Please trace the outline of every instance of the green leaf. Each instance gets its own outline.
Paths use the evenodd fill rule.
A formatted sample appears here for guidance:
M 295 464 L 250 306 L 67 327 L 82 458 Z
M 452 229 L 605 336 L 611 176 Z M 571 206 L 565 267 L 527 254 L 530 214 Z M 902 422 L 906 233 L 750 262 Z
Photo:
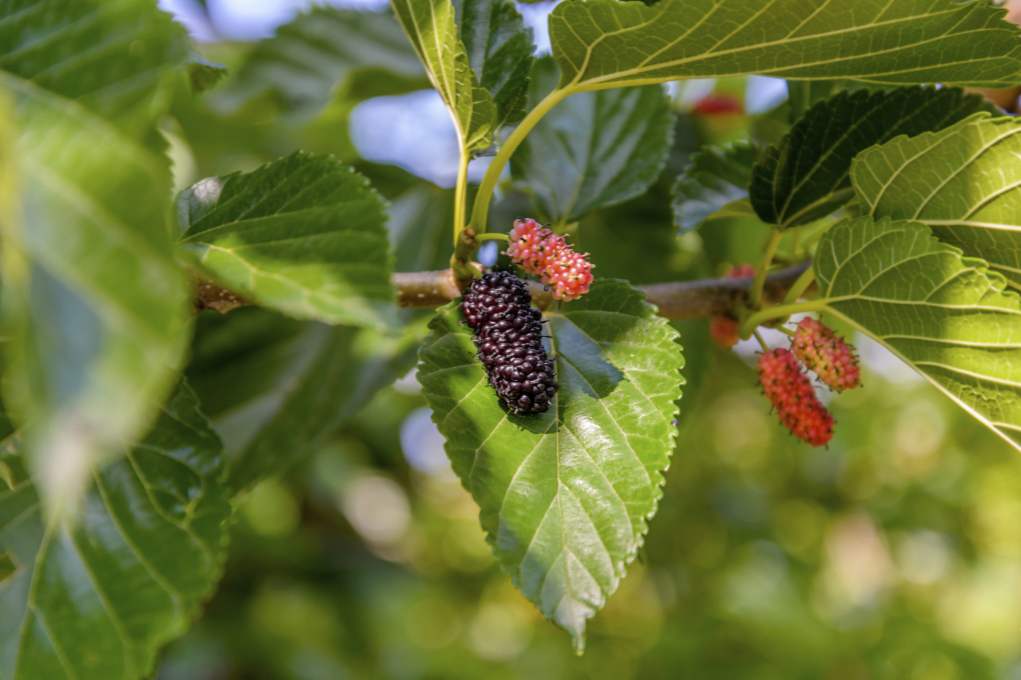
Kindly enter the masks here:
M 182 387 L 163 410 L 151 434 L 122 459 L 94 474 L 74 526 L 46 523 L 36 486 L 25 473 L 20 438 L 9 435 L 0 449 L 0 468 L 10 472 L 0 478 L 0 554 L 7 553 L 15 568 L 13 575 L 0 583 L 0 677 L 15 680 L 69 677 L 81 680 L 130 680 L 151 675 L 158 648 L 185 631 L 219 578 L 225 560 L 230 501 L 224 485 L 220 443 L 199 412 L 194 394 Z
M 567 0 L 556 7 L 549 20 L 552 50 L 562 70 L 562 86 L 573 91 L 656 83 L 677 79 L 757 74 L 793 79 L 847 79 L 886 84 L 936 83 L 991 86 L 1013 85 L 1021 76 L 1021 46 L 1018 29 L 1002 20 L 1005 11 L 985 1 L 931 0 L 857 0 L 851 3 L 796 0 L 664 0 L 650 5 L 614 0 Z
M 191 88 L 194 93 L 202 93 L 218 85 L 229 74 L 225 66 L 209 61 L 197 53 L 193 53 L 187 67 Z
M 385 204 L 365 178 L 332 157 L 298 152 L 250 172 L 202 180 L 180 195 L 177 207 L 185 245 L 196 255 L 204 270 L 222 285 L 265 306 L 297 318 L 362 326 L 384 326 L 393 312 L 394 294 L 390 280 L 392 266 L 385 226 Z
M 512 159 L 513 174 L 529 190 L 544 218 L 557 223 L 571 222 L 596 209 L 615 204 L 644 193 L 655 181 L 661 173 L 671 148 L 674 119 L 668 98 L 660 86 L 643 88 L 614 90 L 595 93 L 584 93 L 571 98 L 547 114 L 531 132 Z M 532 100 L 537 101 L 553 88 L 557 79 L 557 69 L 551 59 L 538 61 L 533 71 Z
M 224 444 L 230 470 L 230 483 L 233 489 L 246 489 L 270 474 L 278 474 L 319 449 L 326 439 L 360 410 L 378 390 L 391 383 L 412 367 L 416 348 L 425 334 L 423 324 L 411 324 L 401 335 L 389 336 L 372 330 L 335 327 L 286 319 L 261 309 L 246 308 L 226 316 L 204 315 L 198 329 L 189 376 Z
M 525 25 L 512 0 L 459 0 L 456 4 L 461 37 L 467 52 L 469 62 L 479 83 L 491 93 L 497 112 L 496 129 L 518 121 L 523 116 L 528 97 L 529 75 L 532 67 L 534 47 L 530 30 Z
M 856 194 L 869 214 L 877 218 L 911 219 L 929 225 L 942 240 L 958 246 L 968 255 L 981 257 L 1017 286 L 1021 286 L 1021 170 L 1017 161 L 1021 150 L 1021 121 L 1008 117 L 992 118 L 986 113 L 977 115 L 941 132 L 926 134 L 913 138 L 899 138 L 861 154 L 853 165 L 852 174 Z
M 145 130 L 160 112 L 160 97 L 172 79 L 179 77 L 174 67 L 182 66 L 188 58 L 187 36 L 183 30 L 149 0 L 10 0 L 4 3 L 0 25 L 0 71 L 72 100 L 120 126 L 137 133 Z
M 425 67 L 433 86 L 437 90 L 451 112 L 461 146 L 467 154 L 483 151 L 491 145 L 497 124 L 497 110 L 492 97 L 486 89 L 478 84 L 469 62 L 468 52 L 461 40 L 455 18 L 455 9 L 451 0 L 391 0 L 391 4 L 398 19 Z
M 123 136 L 121 132 L 66 98 L 41 90 L 32 83 L 0 72 L 0 89 L 14 96 L 16 139 L 0 141 L 0 153 L 10 152 L 0 163 L 10 165 L 21 191 L 0 229 L 3 236 L 3 317 L 11 339 L 6 351 L 5 394 L 11 409 L 31 429 L 26 432 L 26 455 L 40 476 L 41 489 L 50 503 L 72 505 L 84 482 L 91 463 L 122 451 L 147 429 L 177 376 L 190 331 L 191 293 L 187 278 L 176 263 L 175 246 L 167 225 L 170 179 L 166 158 L 157 159 Z
M 832 228 L 821 240 L 815 264 L 822 309 L 845 320 L 870 335 L 917 370 L 967 412 L 1021 451 L 1021 298 L 1014 292 L 1004 292 L 1004 277 L 988 270 L 983 261 L 963 256 L 957 248 L 938 241 L 927 226 L 916 222 L 873 221 L 868 217 L 844 221 Z
M 673 188 L 674 223 L 683 232 L 694 229 L 718 212 L 728 207 L 742 215 L 750 213 L 747 202 L 753 167 L 756 161 L 757 150 L 752 143 L 738 142 L 721 147 L 707 147 L 693 155 L 685 172 L 678 177 Z
M 861 151 L 900 135 L 915 135 L 948 127 L 978 111 L 994 109 L 980 95 L 966 95 L 959 89 L 903 88 L 895 90 L 843 92 L 813 107 L 778 145 L 771 147 L 756 165 L 750 192 L 754 208 L 762 220 L 785 228 L 806 224 L 830 214 L 853 197 L 850 175 L 851 163 Z
M 259 42 L 239 67 L 235 76 L 212 96 L 212 101 L 221 110 L 234 111 L 252 100 L 266 96 L 276 102 L 284 110 L 300 116 L 313 115 L 328 103 L 337 87 L 343 85 L 357 73 L 368 72 L 395 74 L 413 83 L 422 79 L 422 68 L 397 22 L 387 13 L 353 11 L 330 7 L 314 7 L 281 27 L 274 37 Z
M 639 292 L 620 281 L 601 281 L 582 299 L 547 315 L 559 389 L 549 412 L 535 416 L 510 416 L 502 409 L 477 357 L 470 330 L 462 322 L 456 302 L 441 308 L 431 324 L 433 333 L 421 350 L 418 375 L 456 473 L 481 508 L 481 523 L 499 561 L 521 591 L 548 617 L 570 632 L 579 651 L 583 647 L 585 625 L 616 589 L 640 546 L 661 494 L 662 475 L 672 452 L 683 361 L 676 331 L 655 314 Z

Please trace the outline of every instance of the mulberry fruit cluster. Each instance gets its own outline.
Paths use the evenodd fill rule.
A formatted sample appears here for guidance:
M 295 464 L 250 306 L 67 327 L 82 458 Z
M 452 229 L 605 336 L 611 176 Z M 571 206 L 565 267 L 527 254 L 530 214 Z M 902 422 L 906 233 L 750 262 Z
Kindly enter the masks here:
M 791 347 L 796 357 L 833 391 L 840 392 L 857 387 L 860 383 L 860 372 L 857 357 L 852 347 L 825 325 L 813 318 L 806 317 L 799 322 L 792 340 Z
M 510 233 L 507 254 L 516 264 L 551 288 L 553 299 L 567 301 L 576 300 L 587 293 L 593 280 L 592 265 L 588 260 L 588 254 L 575 252 L 563 237 L 555 234 L 532 219 L 517 219 Z
M 491 272 L 473 281 L 463 295 L 461 307 L 465 321 L 474 332 L 474 341 L 490 382 L 507 410 L 516 415 L 535 414 L 547 411 L 557 389 L 553 365 L 542 344 L 542 314 L 531 306 L 531 299 L 525 282 L 509 272 Z
M 829 442 L 833 433 L 833 417 L 819 399 L 794 354 L 788 349 L 774 349 L 761 355 L 758 364 L 760 382 L 767 397 L 774 406 L 781 421 L 795 436 L 814 446 L 823 446 Z

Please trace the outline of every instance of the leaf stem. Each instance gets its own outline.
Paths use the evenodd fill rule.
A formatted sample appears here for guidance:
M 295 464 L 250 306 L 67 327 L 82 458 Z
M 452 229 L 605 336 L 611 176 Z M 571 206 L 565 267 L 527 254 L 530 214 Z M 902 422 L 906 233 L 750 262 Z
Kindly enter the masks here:
M 826 309 L 828 305 L 828 300 L 822 299 L 789 304 L 784 304 L 766 308 L 750 315 L 742 324 L 742 337 L 748 337 L 757 328 L 767 322 L 787 318 L 794 314 L 806 312 L 817 312 Z
M 470 224 L 480 235 L 485 229 L 490 201 L 504 169 L 515 151 L 531 131 L 550 110 L 573 92 L 570 88 L 557 88 L 552 91 L 532 109 L 504 141 L 488 167 L 475 197 Z
M 814 268 L 809 267 L 795 282 L 789 290 L 784 299 L 784 304 L 790 304 L 796 302 L 811 286 L 815 280 Z
M 753 331 L 753 336 L 759 344 L 763 352 L 768 352 L 770 348 L 762 336 L 757 329 Z
M 509 235 L 505 233 L 495 232 L 489 232 L 476 235 L 476 240 L 481 242 L 484 241 L 500 241 L 509 242 Z
M 762 302 L 764 286 L 768 273 L 781 241 L 783 233 L 778 229 L 773 229 L 765 250 L 762 262 L 756 273 L 750 294 L 750 301 L 753 308 L 758 308 Z
M 469 161 L 469 155 L 465 147 L 462 144 L 461 149 L 455 190 L 454 203 L 453 228 L 453 246 L 457 246 L 462 231 L 465 226 L 465 221 L 467 206 L 467 173 Z

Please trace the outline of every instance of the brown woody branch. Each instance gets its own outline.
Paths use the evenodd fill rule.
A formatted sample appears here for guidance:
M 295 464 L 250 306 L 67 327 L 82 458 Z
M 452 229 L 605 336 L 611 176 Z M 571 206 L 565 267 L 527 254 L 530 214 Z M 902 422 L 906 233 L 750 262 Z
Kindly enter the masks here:
M 752 278 L 731 279 L 721 278 L 681 282 L 671 282 L 639 286 L 650 302 L 656 305 L 663 316 L 677 320 L 704 318 L 727 313 L 746 301 Z M 395 274 L 393 280 L 398 293 L 398 305 L 407 308 L 435 308 L 456 298 L 461 295 L 451 269 L 444 270 Z M 225 313 L 248 303 L 242 298 L 206 281 L 198 283 L 196 305 L 198 309 L 212 309 Z M 809 267 L 807 262 L 776 271 L 768 277 L 765 291 L 766 299 L 772 301 L 781 300 L 794 281 Z M 541 307 L 549 306 L 551 300 L 548 292 L 539 283 L 531 283 L 534 302 Z

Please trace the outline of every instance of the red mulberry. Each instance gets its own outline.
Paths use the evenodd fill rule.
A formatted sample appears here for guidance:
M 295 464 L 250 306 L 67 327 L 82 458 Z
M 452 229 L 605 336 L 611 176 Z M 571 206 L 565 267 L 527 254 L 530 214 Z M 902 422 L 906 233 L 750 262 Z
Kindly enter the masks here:
M 814 446 L 823 446 L 829 442 L 833 433 L 833 417 L 817 397 L 808 378 L 802 371 L 795 356 L 787 349 L 775 349 L 761 355 L 759 359 L 759 370 L 760 382 L 767 397 L 774 406 L 781 422 L 797 437 Z
M 461 307 L 467 325 L 473 329 L 478 355 L 486 370 L 490 383 L 507 409 L 516 416 L 546 412 L 558 388 L 554 378 L 554 367 L 543 346 L 541 313 L 531 306 L 531 299 L 525 282 L 508 272 L 491 272 L 473 281 L 463 296 Z
M 592 265 L 588 260 L 588 255 L 574 251 L 565 239 L 531 219 L 520 219 L 515 221 L 509 236 L 510 240 L 507 253 L 512 260 L 530 274 L 539 277 L 542 283 L 550 287 L 554 299 L 568 301 L 579 298 L 587 293 L 593 280 Z
M 806 317 L 799 322 L 791 345 L 794 353 L 801 362 L 812 371 L 831 389 L 838 392 L 858 387 L 860 383 L 860 372 L 857 357 L 853 348 L 824 324 L 815 319 Z

